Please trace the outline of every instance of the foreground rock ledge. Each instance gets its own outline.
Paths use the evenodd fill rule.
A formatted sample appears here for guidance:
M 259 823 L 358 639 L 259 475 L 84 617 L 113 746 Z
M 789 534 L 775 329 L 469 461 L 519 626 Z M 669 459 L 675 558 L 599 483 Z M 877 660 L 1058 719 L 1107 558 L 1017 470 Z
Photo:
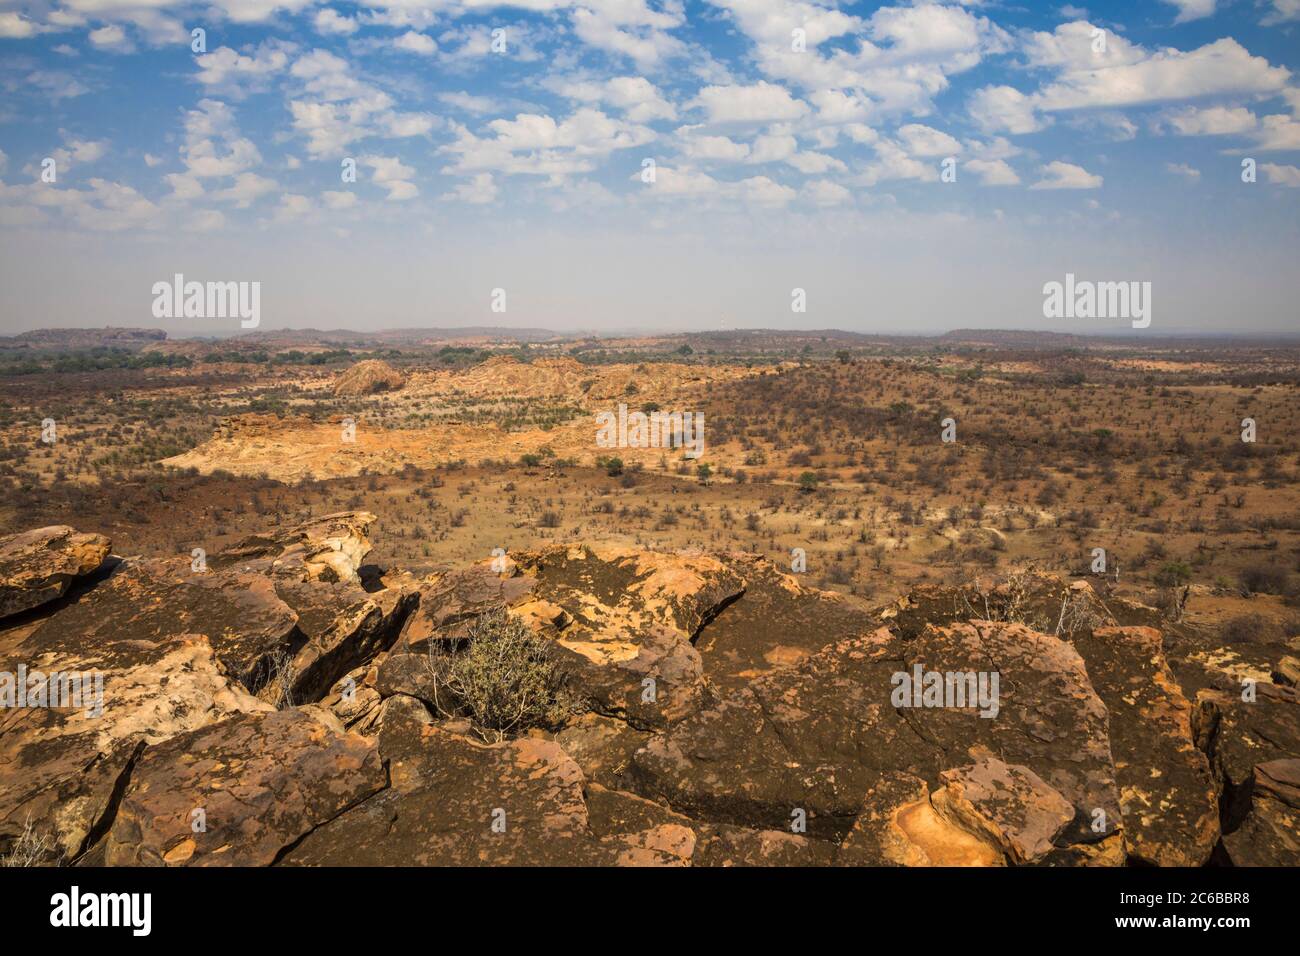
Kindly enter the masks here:
M 929 586 L 878 610 L 801 584 L 758 556 L 561 545 L 416 579 L 366 565 L 373 514 L 347 511 L 253 536 L 208 558 L 206 571 L 175 555 L 108 559 L 108 539 L 58 526 L 0 539 L 9 606 L 22 608 L 0 623 L 0 670 L 98 672 L 104 680 L 103 710 L 9 706 L 0 711 L 0 855 L 43 837 L 46 863 L 154 865 L 867 865 L 871 866 L 1296 865 L 1300 860 L 1300 702 L 1293 687 L 1259 681 L 1249 699 L 1206 637 L 1160 631 L 1154 612 L 1045 575 L 1032 578 L 1015 621 L 960 617 L 974 605 L 960 590 Z M 563 723 L 490 744 L 468 718 L 443 712 L 431 682 L 429 650 L 460 647 L 482 614 L 508 613 L 549 643 L 579 706 Z M 892 697 L 895 675 L 915 670 L 999 675 L 999 705 L 900 706 Z

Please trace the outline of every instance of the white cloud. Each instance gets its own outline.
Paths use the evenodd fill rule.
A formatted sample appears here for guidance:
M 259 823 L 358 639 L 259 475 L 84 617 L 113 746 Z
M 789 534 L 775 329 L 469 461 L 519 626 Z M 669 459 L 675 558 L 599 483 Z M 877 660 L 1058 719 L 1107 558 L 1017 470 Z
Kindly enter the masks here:
M 498 119 L 486 124 L 491 137 L 480 137 L 456 124 L 456 139 L 439 150 L 455 157 L 447 171 L 452 174 L 466 174 L 484 171 L 547 176 L 556 181 L 565 176 L 594 169 L 596 160 L 614 151 L 639 146 L 652 141 L 657 136 L 650 128 L 610 117 L 598 110 L 583 107 L 560 123 L 548 115 L 519 114 L 512 120 Z
M 268 78 L 285 70 L 293 46 L 276 41 L 264 43 L 250 54 L 242 54 L 228 47 L 221 47 L 210 53 L 196 56 L 197 80 L 212 92 L 220 92 L 228 96 L 241 97 L 251 91 L 263 89 Z
M 1201 175 L 1199 170 L 1186 164 L 1169 162 L 1165 164 L 1165 169 L 1169 172 L 1193 182 L 1198 181 Z
M 1109 30 L 1105 52 L 1093 52 L 1092 41 L 1093 25 L 1083 20 L 1059 25 L 1053 33 L 1036 32 L 1027 36 L 1023 44 L 1028 65 L 1056 70 L 1056 76 L 1036 92 L 1027 95 L 1009 86 L 984 87 L 970 99 L 971 117 L 984 128 L 1021 134 L 1042 128 L 1041 112 L 1114 108 L 1184 100 L 1212 96 L 1278 93 L 1285 89 L 1291 74 L 1286 68 L 1272 65 L 1263 57 L 1253 56 L 1233 38 L 1224 38 L 1187 52 L 1171 48 L 1150 51 Z
M 48 154 L 55 159 L 57 169 L 61 172 L 79 164 L 90 164 L 98 161 L 108 153 L 108 140 L 88 140 L 71 138 L 66 131 L 60 130 L 64 145 Z
M 1216 0 L 1164 0 L 1164 2 L 1179 8 L 1174 23 L 1181 23 L 1203 18 L 1213 15 L 1216 8 Z
M 472 94 L 461 91 L 442 93 L 438 94 L 438 99 L 465 112 L 477 115 L 485 115 L 502 111 L 502 105 L 493 97 Z
M 223 213 L 217 210 L 198 210 L 186 216 L 183 228 L 188 232 L 205 233 L 219 230 L 224 227 L 226 221 Z
M 981 88 L 972 95 L 968 107 L 971 117 L 981 128 L 991 131 L 1001 131 L 1017 135 L 1035 132 L 1043 128 L 1044 123 L 1036 114 L 1032 99 L 1013 87 L 1002 85 Z
M 588 103 L 609 105 L 621 110 L 630 121 L 638 123 L 676 119 L 677 113 L 675 108 L 652 83 L 642 77 L 618 76 L 603 82 L 587 80 L 553 81 L 547 85 L 556 92 L 568 98 Z
M 469 181 L 456 185 L 452 191 L 445 194 L 440 198 L 450 201 L 457 201 L 473 204 L 489 204 L 497 198 L 499 190 L 491 173 L 484 172 L 474 175 Z
M 1300 123 L 1291 117 L 1283 114 L 1261 117 L 1260 125 L 1252 149 L 1266 151 L 1289 151 L 1300 150 Z
M 280 196 L 280 202 L 273 213 L 273 221 L 277 223 L 292 222 L 306 217 L 313 211 L 314 207 L 310 198 L 305 195 L 285 193 Z
M 1268 26 L 1291 21 L 1300 20 L 1300 0 L 1271 0 L 1272 9 L 1261 21 L 1262 25 Z
M 274 191 L 279 186 L 275 181 L 252 172 L 243 172 L 236 176 L 231 186 L 211 193 L 210 198 L 216 201 L 230 202 L 241 208 L 246 208 L 259 198 Z
M 981 185 L 990 186 L 1016 185 L 1020 183 L 1020 178 L 1014 170 L 1005 160 L 997 159 L 973 159 L 967 161 L 963 164 L 964 168 L 974 172 L 980 179 Z
M 1252 55 L 1233 38 L 1224 38 L 1188 52 L 1166 49 L 1150 53 L 1137 47 L 1127 47 L 1114 37 L 1100 63 L 1086 62 L 1063 73 L 1033 98 L 1040 109 L 1051 110 L 1127 106 L 1216 95 L 1276 92 L 1285 87 L 1290 74 L 1286 68 L 1271 66 L 1265 58 Z M 1138 55 L 1133 61 L 1111 64 L 1111 52 L 1124 61 L 1126 50 Z
M 332 210 L 342 210 L 355 207 L 358 202 L 355 193 L 348 191 L 324 191 L 321 197 L 326 207 Z
M 1300 166 L 1269 164 L 1265 163 L 1260 165 L 1270 183 L 1293 188 L 1300 188 Z
M 852 193 L 842 185 L 826 180 L 812 180 L 804 184 L 800 192 L 800 198 L 804 201 L 817 206 L 828 207 L 846 205 L 852 202 Z
M 290 68 L 289 74 L 302 84 L 303 98 L 293 99 L 288 104 L 294 130 L 307 137 L 308 152 L 314 157 L 337 156 L 354 142 L 378 135 L 400 138 L 407 138 L 427 135 L 435 125 L 436 118 L 427 114 L 397 112 L 392 97 L 385 92 L 356 78 L 349 63 L 328 51 L 317 49 L 297 59 Z
M 41 23 L 36 22 L 27 17 L 15 12 L 0 12 L 0 38 L 25 39 L 41 33 L 49 32 L 51 28 Z
M 404 164 L 398 158 L 375 155 L 361 156 L 359 162 L 373 171 L 371 178 L 378 185 L 388 190 L 387 200 L 392 201 L 403 201 L 411 199 L 419 195 L 419 189 L 409 180 L 415 175 L 415 169 Z
M 1089 189 L 1100 188 L 1103 183 L 1103 177 L 1089 173 L 1080 166 L 1055 160 L 1041 168 L 1043 178 L 1028 188 L 1034 190 L 1077 189 Z
M 414 31 L 409 31 L 396 38 L 392 43 L 392 47 L 397 50 L 427 56 L 435 54 L 438 48 L 436 42 L 428 35 Z
M 111 24 L 89 32 L 88 39 L 92 45 L 99 49 L 111 52 L 125 54 L 134 52 L 135 47 L 121 26 L 115 24 Z
M 1255 129 L 1258 124 L 1257 118 L 1250 110 L 1243 107 L 1232 108 L 1218 106 L 1205 108 L 1189 107 L 1164 114 L 1164 120 L 1178 135 L 1187 136 L 1220 135 L 1243 133 Z
M 788 90 L 781 86 L 763 81 L 751 85 L 710 86 L 702 88 L 692 104 L 704 110 L 709 121 L 715 123 L 744 123 L 757 124 L 796 120 L 809 113 L 808 105 L 792 97 Z
M 924 157 L 951 156 L 961 153 L 962 145 L 948 134 L 921 124 L 908 124 L 899 128 L 897 132 L 905 147 L 912 155 Z
M 240 135 L 234 120 L 234 114 L 227 104 L 211 99 L 202 99 L 195 110 L 187 111 L 184 122 L 185 140 L 180 149 L 181 158 L 190 176 L 199 179 L 233 176 L 261 163 L 261 156 L 256 146 L 249 140 Z
M 317 33 L 322 35 L 339 36 L 351 35 L 359 29 L 359 25 L 355 19 L 342 16 L 332 8 L 324 8 L 317 12 L 313 20 L 313 25 Z

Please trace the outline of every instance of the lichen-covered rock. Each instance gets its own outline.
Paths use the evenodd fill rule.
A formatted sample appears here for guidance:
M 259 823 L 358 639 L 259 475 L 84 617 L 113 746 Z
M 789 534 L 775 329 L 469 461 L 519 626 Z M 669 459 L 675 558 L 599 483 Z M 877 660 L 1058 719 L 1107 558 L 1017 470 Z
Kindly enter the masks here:
M 1111 626 L 1075 636 L 1072 643 L 1085 660 L 1092 683 L 1109 711 L 1109 736 L 1123 815 L 1123 836 L 1129 857 L 1139 863 L 1166 866 L 1200 866 L 1208 861 L 1220 836 L 1218 792 L 1205 754 L 1196 747 L 1191 724 L 1192 707 L 1176 682 L 1163 652 L 1161 633 L 1151 628 Z
M 387 780 L 375 745 L 358 736 L 339 733 L 306 710 L 244 714 L 176 737 L 148 749 L 138 760 L 107 839 L 105 857 L 108 865 L 269 865 L 299 839 L 385 787 Z
M 633 769 L 642 791 L 691 816 L 761 828 L 787 827 L 792 811 L 804 811 L 809 834 L 837 840 L 846 835 L 864 809 L 864 795 L 890 772 L 906 770 L 930 786 L 938 786 L 941 772 L 972 759 L 997 753 L 1005 762 L 1027 767 L 1072 804 L 1075 817 L 1059 837 L 1063 845 L 1098 842 L 1107 833 L 1094 833 L 1088 824 L 1098 809 L 1116 826 L 1119 810 L 1106 729 L 1106 711 L 1089 682 L 1081 658 L 1067 643 L 1018 625 L 974 622 L 927 630 L 914 641 L 905 641 L 886 630 L 831 646 L 794 668 L 768 673 L 656 736 L 634 758 Z M 891 700 L 897 674 L 911 674 L 915 667 L 942 673 L 997 672 L 1004 690 L 995 715 L 981 717 L 977 706 L 895 707 Z
M 109 539 L 99 534 L 81 533 L 66 525 L 56 525 L 0 537 L 0 618 L 11 616 L 45 604 L 62 596 L 75 579 L 91 574 L 102 566 L 111 548 Z

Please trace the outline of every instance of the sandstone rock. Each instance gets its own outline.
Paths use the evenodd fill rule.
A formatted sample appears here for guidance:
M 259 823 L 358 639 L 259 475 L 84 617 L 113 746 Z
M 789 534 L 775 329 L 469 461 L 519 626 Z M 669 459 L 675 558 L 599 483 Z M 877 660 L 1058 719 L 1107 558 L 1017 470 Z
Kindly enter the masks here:
M 135 646 L 131 658 L 119 655 L 112 666 L 103 668 L 103 712 L 97 716 L 89 709 L 30 708 L 0 711 L 0 843 L 14 839 L 30 819 L 35 828 L 51 835 L 57 854 L 70 861 L 87 848 L 97 827 L 108 822 L 116 789 L 125 783 L 133 763 L 144 747 L 241 713 L 253 713 L 271 710 L 229 679 L 203 635 L 183 635 L 173 640 Z M 101 666 L 67 656 L 58 663 L 67 672 L 88 671 Z
M 1123 837 L 1129 856 L 1137 862 L 1163 866 L 1200 866 L 1208 861 L 1219 838 L 1218 790 L 1204 754 L 1196 747 L 1191 726 L 1192 707 L 1179 688 L 1165 658 L 1160 633 L 1149 627 L 1102 628 L 1075 637 L 1073 643 L 1086 662 L 1090 679 L 1109 712 L 1109 736 L 1123 815 Z
M 890 771 L 866 791 L 862 811 L 841 844 L 838 863 L 852 866 L 965 866 L 984 867 L 1005 865 L 1005 855 L 989 840 L 958 825 L 934 807 L 927 782 L 904 771 Z
M 134 559 L 121 564 L 112 575 L 45 620 L 26 639 L 21 650 L 30 667 L 39 663 L 49 666 L 76 661 L 81 669 L 129 666 L 143 645 L 161 643 L 186 633 L 206 633 L 217 656 L 235 677 L 252 690 L 261 685 L 273 654 L 290 646 L 298 615 L 279 598 L 272 582 L 262 575 L 235 571 L 194 573 L 187 559 Z
M 1096 808 L 1118 822 L 1118 798 L 1110 761 L 1105 709 L 1090 684 L 1081 659 L 1067 643 L 1018 625 L 975 622 L 927 630 L 914 641 L 904 641 L 886 630 L 831 646 L 794 668 L 766 675 L 654 737 L 632 760 L 640 790 L 693 817 L 759 828 L 783 828 L 796 808 L 806 811 L 809 835 L 837 840 L 846 834 L 864 808 L 863 796 L 889 772 L 909 769 L 923 782 L 938 785 L 941 773 L 961 760 L 996 753 L 1006 761 L 1029 768 L 1075 807 L 1075 819 L 1060 837 L 1063 845 L 1098 841 L 1086 824 Z M 975 672 L 997 667 L 1003 691 L 997 716 L 983 719 L 973 708 L 934 707 L 896 708 L 891 704 L 892 677 L 918 664 L 928 671 Z
M 558 733 L 555 739 L 579 765 L 590 782 L 614 789 L 621 789 L 629 785 L 628 774 L 633 754 L 648 741 L 649 733 L 633 727 L 623 721 L 597 714 L 587 714 L 573 720 Z
M 793 665 L 837 641 L 868 634 L 877 628 L 872 615 L 838 594 L 802 585 L 795 575 L 785 574 L 769 561 L 752 555 L 726 555 L 723 561 L 745 581 L 745 591 L 725 607 L 701 631 L 695 645 L 702 658 L 705 673 L 719 690 L 735 689 L 768 669 Z
M 370 512 L 349 511 L 336 513 L 308 520 L 284 531 L 250 537 L 208 559 L 209 567 L 216 569 L 238 566 L 307 581 L 359 583 L 359 569 L 371 549 L 367 534 L 376 517 Z
M 1242 700 L 1242 694 L 1207 689 L 1198 694 L 1194 725 L 1198 745 L 1207 753 L 1217 780 L 1223 789 L 1221 818 L 1224 850 L 1234 865 L 1300 865 L 1300 815 L 1294 801 L 1300 745 L 1300 697 L 1294 689 L 1267 683 L 1254 684 L 1254 700 Z
M 426 652 L 429 640 L 460 640 L 466 637 L 469 624 L 493 609 L 512 606 L 526 600 L 535 582 L 529 577 L 500 577 L 485 566 L 477 565 L 467 569 L 450 572 L 418 585 L 418 604 L 405 623 L 399 641 L 401 645 L 417 652 Z
M 418 714 L 409 713 L 386 722 L 379 748 L 389 762 L 392 786 L 310 833 L 282 858 L 285 865 L 656 865 L 682 865 L 694 850 L 693 832 L 679 824 L 667 823 L 636 832 L 596 836 L 588 826 L 582 770 L 553 742 L 529 737 L 488 746 L 422 722 Z M 394 698 L 385 704 L 410 709 L 409 698 Z
M 614 548 L 558 548 L 534 554 L 515 555 L 521 569 L 534 580 L 532 597 L 564 611 L 564 615 L 536 615 L 523 610 L 520 616 L 563 648 L 578 684 L 599 712 L 622 717 L 640 727 L 662 726 L 697 707 L 704 689 L 702 663 L 691 641 L 720 609 L 744 590 L 745 580 L 715 557 L 688 553 L 671 554 Z
M 941 816 L 981 838 L 1002 852 L 1010 863 L 1020 865 L 1039 862 L 1052 851 L 1057 837 L 1075 815 L 1074 806 L 1027 767 L 1008 765 L 995 758 L 986 757 L 972 765 L 942 772 L 944 787 L 932 796 L 931 803 Z
M 107 558 L 111 546 L 108 538 L 101 535 L 80 533 L 65 525 L 57 525 L 0 537 L 0 618 L 26 611 L 63 596 L 72 581 L 98 570 Z
M 268 865 L 300 838 L 385 787 L 386 781 L 376 747 L 359 736 L 339 734 L 307 712 L 291 710 L 240 715 L 201 729 L 182 734 L 147 750 L 137 763 L 107 839 L 105 858 L 108 865 Z M 196 833 L 194 810 L 203 810 L 204 830 Z
M 385 361 L 374 359 L 358 361 L 338 377 L 334 385 L 334 394 L 339 397 L 352 397 L 369 395 L 384 391 L 402 389 L 406 380 L 404 376 Z

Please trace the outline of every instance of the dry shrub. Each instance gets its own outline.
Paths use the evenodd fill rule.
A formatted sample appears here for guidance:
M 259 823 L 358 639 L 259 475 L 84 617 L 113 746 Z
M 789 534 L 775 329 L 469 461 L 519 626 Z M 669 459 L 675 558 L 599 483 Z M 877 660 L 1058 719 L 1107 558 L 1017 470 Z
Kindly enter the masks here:
M 553 728 L 564 722 L 577 709 L 577 702 L 566 686 L 565 676 L 553 655 L 552 642 L 532 632 L 527 625 L 498 609 L 480 617 L 469 627 L 467 643 L 459 649 L 450 642 L 430 641 L 429 664 L 434 677 L 435 703 L 444 716 L 468 716 L 483 739 L 496 742 L 534 727 Z

